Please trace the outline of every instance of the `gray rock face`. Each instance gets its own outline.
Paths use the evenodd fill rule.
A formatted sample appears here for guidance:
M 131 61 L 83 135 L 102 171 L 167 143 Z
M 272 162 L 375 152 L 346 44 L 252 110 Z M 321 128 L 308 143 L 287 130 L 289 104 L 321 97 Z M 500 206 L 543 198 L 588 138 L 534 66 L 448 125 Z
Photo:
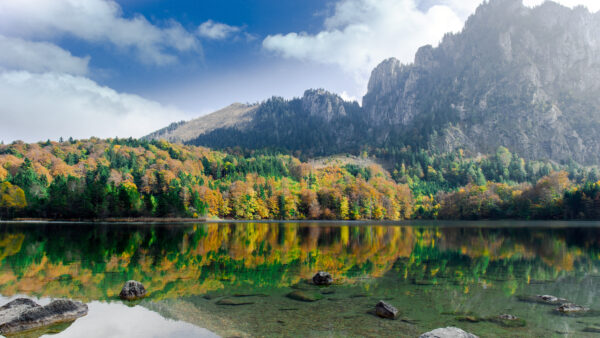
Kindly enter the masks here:
M 121 291 L 119 297 L 124 300 L 130 300 L 128 301 L 140 299 L 146 296 L 146 290 L 144 286 L 139 282 L 133 280 L 129 280 L 131 281 L 126 282 Z
M 401 143 L 433 148 L 442 151 L 462 149 L 475 153 L 491 153 L 500 146 L 505 146 L 523 157 L 532 159 L 575 160 L 581 163 L 600 163 L 600 66 L 600 16 L 581 8 L 571 9 L 549 2 L 534 8 L 525 7 L 520 0 L 492 0 L 478 8 L 461 33 L 447 35 L 436 49 L 426 45 L 418 51 L 413 64 L 404 66 L 396 59 L 386 60 L 373 70 L 363 104 L 373 138 L 380 142 L 397 139 Z
M 312 280 L 315 285 L 328 285 L 332 284 L 333 280 L 332 276 L 328 273 L 323 271 L 320 271 L 314 275 Z
M 444 328 L 440 328 L 423 334 L 418 337 L 420 338 L 478 338 L 478 336 L 474 335 L 463 330 L 455 327 L 448 327 Z
M 338 96 L 330 93 L 322 89 L 318 89 L 316 90 L 309 90 L 305 91 L 302 101 L 302 107 L 308 112 L 310 116 L 317 116 L 322 117 L 325 121 L 329 122 L 335 118 L 346 116 L 346 111 L 344 107 L 344 101 Z
M 392 319 L 396 319 L 398 315 L 399 311 L 393 306 L 383 301 L 381 301 L 376 305 L 375 309 L 376 315 L 383 318 Z
M 38 328 L 64 322 L 69 322 L 87 314 L 88 308 L 86 304 L 79 302 L 68 300 L 55 300 L 45 306 L 41 306 L 29 299 L 19 298 L 0 307 L 0 334 L 9 334 Z

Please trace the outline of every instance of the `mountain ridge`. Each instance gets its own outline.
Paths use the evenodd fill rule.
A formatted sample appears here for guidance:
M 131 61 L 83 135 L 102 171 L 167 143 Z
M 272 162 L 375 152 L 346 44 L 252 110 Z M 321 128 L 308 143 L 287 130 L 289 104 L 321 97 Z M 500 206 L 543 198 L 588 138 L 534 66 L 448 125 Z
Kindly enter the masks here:
M 549 1 L 532 9 L 524 6 L 521 0 L 492 0 L 483 4 L 470 16 L 461 32 L 446 35 L 437 47 L 423 46 L 417 51 L 413 64 L 403 64 L 395 58 L 386 59 L 373 70 L 361 107 L 325 90 L 307 90 L 302 98 L 287 100 L 274 97 L 259 104 L 241 125 L 232 123 L 203 128 L 197 137 L 182 142 L 219 148 L 238 147 L 254 149 L 272 147 L 304 153 L 311 156 L 345 152 L 356 153 L 372 148 L 399 149 L 407 146 L 439 152 L 462 150 L 475 155 L 492 153 L 502 145 L 528 159 L 546 159 L 561 162 L 575 161 L 585 164 L 600 164 L 600 81 L 596 81 L 600 76 L 600 13 L 591 13 L 583 7 L 570 9 Z M 184 130 L 185 124 L 173 128 Z

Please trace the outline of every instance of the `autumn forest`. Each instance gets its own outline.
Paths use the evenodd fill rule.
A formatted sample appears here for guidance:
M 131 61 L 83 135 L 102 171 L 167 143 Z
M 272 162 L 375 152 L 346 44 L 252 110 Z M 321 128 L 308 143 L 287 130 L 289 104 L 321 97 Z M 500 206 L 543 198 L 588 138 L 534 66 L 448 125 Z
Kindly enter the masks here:
M 494 155 L 469 159 L 460 152 L 438 155 L 423 151 L 413 152 L 408 149 L 374 150 L 371 157 L 365 152 L 359 157 L 347 157 L 363 160 L 325 163 L 303 162 L 291 155 L 268 151 L 247 153 L 235 150 L 215 151 L 203 147 L 187 146 L 165 142 L 128 139 L 114 139 L 102 140 L 93 138 L 88 140 L 51 141 L 29 144 L 18 142 L 0 146 L 0 218 L 93 219 L 146 217 L 246 219 L 381 220 L 430 219 L 484 219 L 507 218 L 532 219 L 562 219 L 597 218 L 600 204 L 600 178 L 596 169 L 538 161 L 526 161 L 502 147 Z

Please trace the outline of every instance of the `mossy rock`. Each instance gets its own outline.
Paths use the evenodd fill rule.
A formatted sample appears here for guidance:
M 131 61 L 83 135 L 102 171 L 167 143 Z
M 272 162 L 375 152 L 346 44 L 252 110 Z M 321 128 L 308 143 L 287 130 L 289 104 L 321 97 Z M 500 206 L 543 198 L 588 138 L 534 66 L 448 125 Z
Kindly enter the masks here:
M 324 297 L 323 296 L 317 293 L 309 292 L 300 290 L 296 290 L 286 295 L 288 298 L 299 301 L 308 302 L 312 302 L 320 300 Z

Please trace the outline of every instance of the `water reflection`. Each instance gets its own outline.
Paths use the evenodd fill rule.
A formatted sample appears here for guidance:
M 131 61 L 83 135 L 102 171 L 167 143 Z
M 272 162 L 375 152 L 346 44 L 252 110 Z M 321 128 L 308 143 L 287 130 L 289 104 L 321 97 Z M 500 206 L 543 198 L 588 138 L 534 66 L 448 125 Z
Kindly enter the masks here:
M 591 284 L 590 290 L 596 290 L 600 265 L 600 229 L 592 227 L 582 228 L 521 228 L 409 226 L 373 226 L 282 224 L 244 224 L 149 225 L 145 226 L 82 224 L 0 224 L 0 294 L 6 297 L 22 294 L 38 297 L 65 297 L 86 301 L 115 301 L 121 286 L 128 279 L 140 280 L 150 292 L 147 307 L 151 308 L 184 300 L 200 309 L 196 296 L 254 290 L 283 290 L 302 282 L 318 270 L 328 270 L 346 289 L 354 287 L 377 296 L 395 297 L 423 292 L 419 297 L 433 303 L 441 293 L 427 296 L 427 288 L 433 286 L 462 306 L 477 303 L 472 298 L 485 290 L 496 290 L 494 297 L 509 297 L 518 293 L 531 292 L 538 286 L 566 279 L 576 285 L 584 280 Z M 567 285 L 555 292 L 570 293 L 585 303 L 590 294 L 578 296 L 576 288 L 566 291 Z M 397 285 L 412 285 L 415 289 L 401 288 Z M 445 309 L 436 309 L 436 317 Z
M 54 337 L 161 337 L 201 337 L 212 338 L 218 336 L 208 330 L 183 322 L 164 318 L 160 315 L 141 306 L 128 306 L 121 304 L 93 301 L 87 304 L 89 311 L 87 315 L 72 322 L 63 323 L 27 332 L 23 335 L 18 334 L 14 337 L 38 337 L 42 335 L 48 335 Z M 38 304 L 45 305 L 49 303 L 51 299 L 33 299 Z M 4 304 L 11 301 L 16 297 L 0 297 L 0 303 Z
M 376 278 L 381 277 L 395 266 L 403 279 L 435 281 L 437 277 L 452 278 L 456 283 L 466 284 L 484 279 L 517 279 L 521 282 L 541 281 L 581 273 L 599 273 L 600 230 L 594 228 L 572 229 L 527 229 L 454 228 L 371 226 L 330 226 L 287 224 L 201 224 L 190 226 L 169 226 L 43 225 L 3 225 L 0 237 L 0 294 L 7 296 L 22 293 L 43 297 L 72 297 L 86 301 L 114 299 L 124 281 L 134 279 L 142 281 L 150 291 L 153 300 L 206 293 L 232 285 L 251 284 L 255 286 L 282 287 L 292 285 L 320 270 L 329 271 L 345 283 L 356 283 L 366 276 Z

